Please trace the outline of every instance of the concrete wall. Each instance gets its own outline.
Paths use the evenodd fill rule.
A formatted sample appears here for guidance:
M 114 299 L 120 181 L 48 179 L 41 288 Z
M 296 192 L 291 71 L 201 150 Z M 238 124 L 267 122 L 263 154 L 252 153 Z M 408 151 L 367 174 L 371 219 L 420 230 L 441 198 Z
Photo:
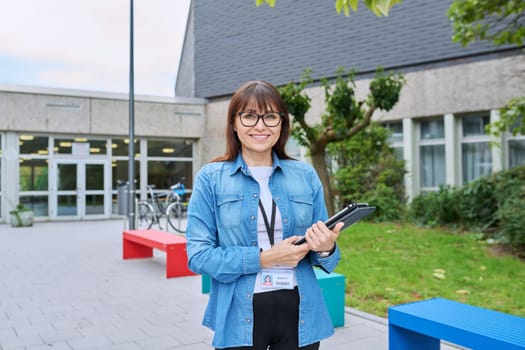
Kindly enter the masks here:
M 524 95 L 525 77 L 525 56 L 519 55 L 495 59 L 432 68 L 418 71 L 414 70 L 405 74 L 406 84 L 403 88 L 400 100 L 391 112 L 376 111 L 374 118 L 382 121 L 394 120 L 403 121 L 404 137 L 404 151 L 407 173 L 405 180 L 408 198 L 412 198 L 419 193 L 418 145 L 416 127 L 418 119 L 438 116 L 444 118 L 446 129 L 445 137 L 447 161 L 447 185 L 460 185 L 459 143 L 458 130 L 461 115 L 471 112 L 483 111 L 491 114 L 491 120 L 494 120 L 497 110 L 506 104 L 511 97 Z M 206 108 L 207 122 L 205 135 L 202 141 L 205 154 L 202 162 L 224 153 L 225 145 L 223 136 L 229 99 L 222 98 L 218 100 L 210 100 Z M 308 122 L 312 124 L 318 123 L 325 108 L 323 87 L 310 87 L 306 91 L 311 98 L 311 107 L 306 117 Z M 356 80 L 356 94 L 361 99 L 365 99 L 371 79 Z M 493 150 L 494 171 L 502 170 L 505 162 L 505 154 L 497 150 Z
M 126 95 L 79 92 L 75 93 L 69 90 L 31 89 L 10 89 L 0 86 L 0 130 L 9 131 L 76 134 L 97 135 L 120 135 L 124 136 L 129 134 L 129 101 Z M 181 98 L 177 99 L 158 97 L 144 97 L 136 96 L 135 101 L 134 118 L 136 136 L 151 137 L 175 137 L 200 138 L 204 135 L 205 127 L 205 99 Z
M 229 98 L 224 98 L 222 99 L 218 99 L 208 103 L 206 107 L 206 131 L 204 136 L 201 141 L 203 145 L 202 164 L 203 164 L 216 157 L 224 154 L 226 149 L 225 136 L 225 129 L 227 117 L 227 111 L 229 103 Z
M 449 113 L 463 113 L 501 108 L 513 97 L 522 96 L 525 92 L 525 55 L 520 55 L 490 60 L 461 64 L 457 64 L 446 67 L 434 68 L 404 73 L 407 83 L 402 89 L 400 101 L 390 112 L 377 111 L 374 117 L 378 119 L 385 120 L 443 115 Z M 307 89 L 308 94 L 312 97 L 312 106 L 307 116 L 308 121 L 318 120 L 324 109 L 324 90 L 319 87 Z M 356 94 L 361 98 L 365 98 L 371 79 L 356 80 Z
M 393 110 L 389 112 L 377 111 L 373 118 L 384 120 L 400 120 L 404 118 L 417 118 L 437 116 L 452 113 L 456 114 L 477 111 L 487 111 L 500 108 L 506 104 L 510 98 L 525 94 L 525 56 L 519 55 L 496 59 L 460 64 L 430 69 L 415 71 L 404 74 L 407 82 L 402 91 L 400 100 Z M 210 100 L 206 108 L 207 122 L 206 135 L 204 139 L 206 144 L 206 156 L 210 158 L 224 153 L 224 142 L 223 135 L 228 102 L 227 98 L 218 100 Z M 306 117 L 307 121 L 311 123 L 318 123 L 325 107 L 324 98 L 324 89 L 320 87 L 312 87 L 305 90 L 312 100 L 312 105 Z M 359 98 L 364 99 L 368 91 L 370 79 L 356 80 L 356 93 Z

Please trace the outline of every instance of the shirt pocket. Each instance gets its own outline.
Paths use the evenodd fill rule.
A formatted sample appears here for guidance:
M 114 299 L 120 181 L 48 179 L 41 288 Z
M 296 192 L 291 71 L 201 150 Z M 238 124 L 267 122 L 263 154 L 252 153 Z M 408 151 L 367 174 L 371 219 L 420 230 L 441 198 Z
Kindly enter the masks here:
M 306 194 L 299 194 L 295 195 L 288 195 L 292 216 L 295 223 L 295 229 L 293 234 L 299 235 L 303 235 L 307 229 L 312 225 L 313 209 L 313 202 L 312 195 Z
M 228 230 L 235 229 L 239 229 L 241 225 L 241 216 L 242 202 L 243 196 L 240 194 L 223 193 L 219 193 L 217 196 L 218 224 L 220 228 Z

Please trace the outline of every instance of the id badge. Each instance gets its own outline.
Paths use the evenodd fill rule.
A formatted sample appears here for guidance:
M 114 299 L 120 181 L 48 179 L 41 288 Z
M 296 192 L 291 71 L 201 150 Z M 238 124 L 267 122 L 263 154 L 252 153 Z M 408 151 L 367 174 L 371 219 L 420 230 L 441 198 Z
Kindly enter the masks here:
M 294 289 L 293 273 L 293 269 L 263 269 L 261 275 L 262 280 L 261 285 L 262 289 L 277 289 L 275 288 L 284 289 Z

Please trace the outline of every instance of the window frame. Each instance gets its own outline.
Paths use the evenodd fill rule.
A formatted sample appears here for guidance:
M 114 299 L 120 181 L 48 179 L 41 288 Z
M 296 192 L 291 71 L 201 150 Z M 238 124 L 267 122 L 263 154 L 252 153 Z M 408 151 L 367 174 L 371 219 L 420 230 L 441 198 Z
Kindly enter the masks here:
M 415 128 L 417 144 L 416 160 L 417 168 L 417 180 L 418 188 L 420 193 L 433 192 L 438 191 L 440 186 L 446 186 L 446 168 L 443 169 L 444 173 L 443 174 L 444 183 L 439 185 L 430 187 L 428 186 L 423 186 L 422 179 L 422 171 L 421 146 L 443 146 L 443 157 L 445 161 L 445 167 L 447 166 L 446 157 L 446 144 L 445 131 L 446 133 L 444 116 L 436 116 L 427 118 L 417 119 L 416 128 Z M 422 127 L 422 123 L 429 122 L 439 120 L 443 123 L 443 134 L 442 138 L 436 138 L 426 139 L 421 137 Z
M 465 181 L 464 168 L 463 164 L 464 160 L 463 147 L 464 144 L 468 144 L 485 143 L 488 145 L 491 164 L 491 169 L 489 174 L 484 174 L 480 176 L 488 175 L 493 172 L 494 166 L 494 161 L 492 151 L 491 139 L 490 135 L 483 129 L 483 134 L 479 135 L 464 136 L 464 128 L 463 123 L 465 118 L 478 117 L 485 117 L 489 118 L 489 123 L 491 122 L 490 115 L 490 111 L 481 111 L 479 112 L 459 115 L 458 118 L 458 154 L 459 164 L 457 164 L 459 169 L 459 185 L 463 186 L 467 184 L 472 181 L 476 180 L 477 178 L 472 179 L 469 181 Z

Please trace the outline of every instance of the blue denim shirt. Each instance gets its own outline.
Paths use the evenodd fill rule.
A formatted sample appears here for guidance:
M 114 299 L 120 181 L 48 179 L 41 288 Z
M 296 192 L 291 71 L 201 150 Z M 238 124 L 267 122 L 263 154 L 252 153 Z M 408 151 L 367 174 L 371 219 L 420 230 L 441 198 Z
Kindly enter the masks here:
M 194 273 L 210 275 L 211 287 L 208 303 L 202 323 L 216 332 L 211 345 L 218 348 L 252 346 L 253 317 L 252 300 L 256 275 L 261 269 L 257 232 L 257 215 L 259 195 L 259 185 L 251 174 L 240 153 L 235 161 L 210 163 L 204 166 L 197 174 L 188 210 L 187 241 L 188 266 Z M 328 218 L 321 183 L 314 169 L 306 163 L 294 160 L 279 160 L 274 153 L 272 174 L 269 181 L 269 188 L 282 216 L 283 236 L 302 235 L 313 223 Z M 329 258 L 320 258 L 315 252 L 311 252 L 295 267 L 300 299 L 298 333 L 300 347 L 319 341 L 333 334 L 334 329 L 312 266 L 320 266 L 327 271 L 333 271 L 340 258 L 340 253 L 338 248 Z

